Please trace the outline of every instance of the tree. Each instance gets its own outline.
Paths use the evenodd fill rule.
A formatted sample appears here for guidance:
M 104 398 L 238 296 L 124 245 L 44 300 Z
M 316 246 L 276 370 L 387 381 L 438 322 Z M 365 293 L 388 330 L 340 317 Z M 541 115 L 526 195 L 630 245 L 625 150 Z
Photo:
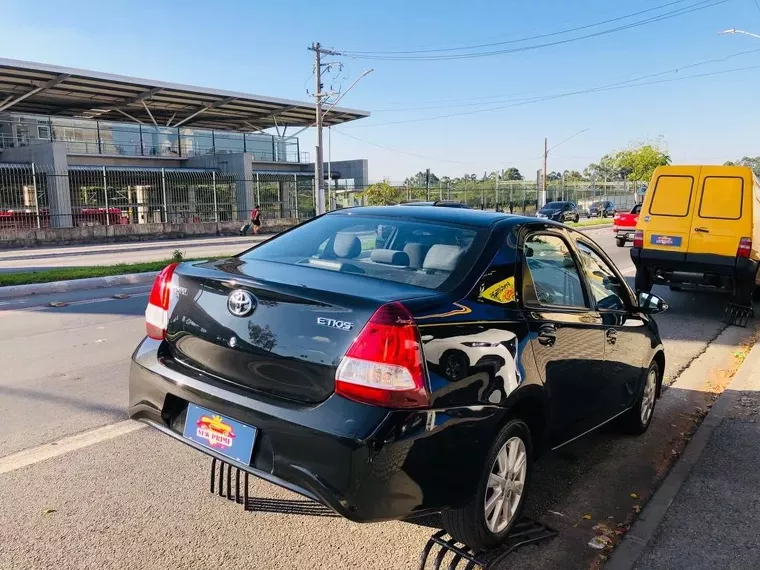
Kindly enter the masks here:
M 404 182 L 405 185 L 413 187 L 422 187 L 426 186 L 426 172 L 421 171 L 411 177 L 406 178 Z M 430 175 L 430 186 L 437 185 L 439 182 L 439 178 L 435 174 L 431 172 Z
M 403 190 L 390 185 L 387 179 L 382 182 L 371 184 L 362 192 L 361 196 L 366 199 L 369 204 L 377 206 L 382 205 L 391 205 L 399 203 L 402 199 L 403 195 Z
M 619 173 L 625 178 L 633 181 L 648 182 L 651 178 L 655 169 L 659 166 L 669 165 L 671 161 L 670 156 L 662 149 L 657 146 L 651 144 L 647 144 L 637 147 L 624 150 L 619 152 L 616 157 L 616 161 L 619 166 Z
M 574 170 L 565 170 L 563 173 L 564 180 L 567 182 L 579 182 L 584 179 L 583 175 L 579 172 Z
M 741 159 L 737 161 L 729 161 L 724 164 L 730 166 L 746 166 L 750 167 L 757 176 L 760 176 L 760 156 L 752 157 L 745 156 Z
M 510 167 L 501 171 L 501 180 L 523 180 L 523 176 L 517 168 L 513 167 Z
M 551 171 L 547 176 L 547 181 L 558 181 L 562 179 L 562 174 L 558 172 L 554 171 Z

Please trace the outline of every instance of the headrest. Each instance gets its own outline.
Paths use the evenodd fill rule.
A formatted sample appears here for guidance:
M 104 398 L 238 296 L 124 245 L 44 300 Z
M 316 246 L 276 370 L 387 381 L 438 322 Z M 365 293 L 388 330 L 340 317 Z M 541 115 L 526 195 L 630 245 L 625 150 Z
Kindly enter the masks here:
M 453 271 L 463 251 L 460 247 L 456 246 L 436 244 L 432 246 L 425 257 L 423 264 L 423 269 L 428 270 Z
M 403 266 L 408 267 L 410 263 L 410 259 L 407 253 L 401 251 L 386 249 L 376 249 L 371 252 L 370 258 L 372 262 L 384 264 Z
M 336 256 L 340 258 L 355 258 L 359 256 L 361 252 L 361 243 L 358 237 L 352 234 L 344 233 L 338 233 L 334 239 L 333 250 Z

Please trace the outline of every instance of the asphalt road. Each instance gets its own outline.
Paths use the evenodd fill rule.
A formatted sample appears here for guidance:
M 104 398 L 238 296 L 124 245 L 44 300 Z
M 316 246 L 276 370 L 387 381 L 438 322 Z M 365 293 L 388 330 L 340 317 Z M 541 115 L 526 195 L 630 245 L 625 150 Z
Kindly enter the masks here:
M 129 356 L 144 332 L 143 315 L 148 287 L 132 287 L 11 301 L 0 307 L 0 353 L 3 357 L 0 394 L 0 570 L 69 569 L 328 568 L 386 569 L 416 568 L 418 554 L 433 530 L 425 525 L 397 522 L 361 526 L 333 516 L 295 495 L 258 480 L 251 482 L 252 513 L 207 493 L 209 460 L 184 445 L 125 420 Z M 551 511 L 580 518 L 579 509 L 586 509 L 595 516 L 617 516 L 615 498 L 629 486 L 651 480 L 656 467 L 652 464 L 675 420 L 664 405 L 647 437 L 634 439 L 602 433 L 542 459 L 528 513 L 552 524 Z M 670 303 L 670 310 L 658 318 L 667 349 L 667 376 L 674 379 L 724 328 L 720 321 L 724 301 L 714 296 L 689 293 L 672 294 L 658 290 Z M 579 519 L 580 525 L 565 524 L 554 543 L 524 551 L 517 560 L 520 568 L 587 568 L 592 522 Z M 632 276 L 628 249 L 616 248 L 609 229 L 589 233 L 606 249 L 623 271 Z M 68 302 L 66 307 L 49 307 L 52 300 Z M 122 293 L 130 296 L 116 300 L 112 295 Z M 640 479 L 630 479 L 641 470 Z

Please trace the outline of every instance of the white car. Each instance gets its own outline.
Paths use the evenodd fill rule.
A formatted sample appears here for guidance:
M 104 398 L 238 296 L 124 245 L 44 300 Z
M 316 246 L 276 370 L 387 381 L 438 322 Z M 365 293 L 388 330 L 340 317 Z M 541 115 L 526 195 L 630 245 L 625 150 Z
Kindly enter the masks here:
M 430 363 L 442 367 L 442 374 L 451 380 L 457 380 L 467 376 L 471 367 L 490 361 L 498 361 L 501 365 L 496 375 L 503 379 L 506 395 L 508 395 L 520 384 L 521 378 L 515 362 L 518 347 L 516 335 L 509 331 L 497 329 L 490 329 L 479 333 L 447 338 L 436 338 L 431 335 L 422 336 L 424 347 L 425 358 Z

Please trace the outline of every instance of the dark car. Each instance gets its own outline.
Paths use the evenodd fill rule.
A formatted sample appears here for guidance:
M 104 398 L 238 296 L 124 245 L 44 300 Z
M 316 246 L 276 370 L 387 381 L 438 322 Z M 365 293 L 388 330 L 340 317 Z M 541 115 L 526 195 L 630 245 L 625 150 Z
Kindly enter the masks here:
M 588 217 L 601 217 L 603 218 L 612 217 L 617 213 L 616 208 L 613 202 L 609 201 L 601 201 L 595 202 L 589 207 Z
M 534 218 L 446 208 L 354 208 L 321 216 L 226 260 L 170 264 L 156 279 L 146 312 L 147 336 L 135 350 L 130 375 L 129 415 L 208 455 L 320 502 L 352 521 L 373 522 L 441 511 L 446 530 L 475 549 L 499 543 L 520 517 L 537 450 L 558 447 L 614 419 L 628 433 L 643 433 L 650 425 L 666 362 L 657 326 L 650 315 L 666 308 L 661 300 L 647 292 L 637 299 L 607 255 L 588 236 L 556 223 Z M 379 225 L 393 228 L 382 249 L 377 247 L 374 236 Z
M 572 221 L 578 223 L 580 216 L 576 204 L 568 201 L 556 201 L 548 203 L 538 210 L 537 217 L 560 222 Z
M 439 200 L 437 201 L 407 202 L 399 205 L 402 206 L 426 206 L 449 207 L 454 208 L 473 209 L 466 204 L 459 202 L 451 200 Z

